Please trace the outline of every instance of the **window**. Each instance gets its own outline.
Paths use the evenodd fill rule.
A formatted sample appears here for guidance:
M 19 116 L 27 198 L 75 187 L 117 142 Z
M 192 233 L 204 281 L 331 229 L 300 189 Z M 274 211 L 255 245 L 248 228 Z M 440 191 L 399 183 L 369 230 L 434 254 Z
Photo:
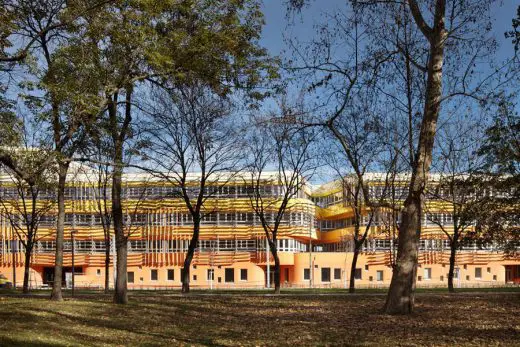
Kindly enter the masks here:
M 193 275 L 193 281 L 197 281 L 197 275 Z
M 158 279 L 158 270 L 156 269 L 152 269 L 151 272 L 151 280 L 153 281 L 157 281 Z
M 324 282 L 330 282 L 331 277 L 330 276 L 330 268 L 322 268 L 321 271 L 321 281 Z
M 355 279 L 360 280 L 362 279 L 362 269 L 360 268 L 356 268 L 355 271 Z
M 167 277 L 168 281 L 173 281 L 174 279 L 174 269 L 168 269 L 167 272 Z
M 127 275 L 127 279 L 128 283 L 134 283 L 134 272 L 128 272 Z
M 97 273 L 96 271 L 97 276 L 100 276 L 101 274 L 101 269 L 97 269 Z
M 430 280 L 432 275 L 432 269 L 430 268 L 424 268 L 424 280 Z
M 376 277 L 377 281 L 383 281 L 384 279 L 384 274 L 382 270 L 378 270 L 376 273 Z
M 334 271 L 334 279 L 337 280 L 341 280 L 341 269 L 339 268 L 335 268 Z
M 234 269 L 232 268 L 226 268 L 225 271 L 225 281 L 226 283 L 230 283 L 234 282 Z
M 481 279 L 482 277 L 482 268 L 478 267 L 476 267 L 475 270 L 475 278 L 477 279 Z
M 310 280 L 310 270 L 309 268 L 305 268 L 304 271 L 304 280 Z
M 497 275 L 493 275 L 493 281 L 497 281 Z
M 248 270 L 246 269 L 241 269 L 240 272 L 240 277 L 241 281 L 247 281 L 248 277 Z
M 440 280 L 441 282 L 444 281 L 444 276 L 440 276 Z
M 368 271 L 369 269 L 369 265 L 365 265 L 365 270 Z
M 214 279 L 214 269 L 208 269 L 207 272 L 207 280 L 209 281 L 213 281 Z
M 487 267 L 487 272 L 490 273 L 491 273 L 491 268 L 489 267 Z

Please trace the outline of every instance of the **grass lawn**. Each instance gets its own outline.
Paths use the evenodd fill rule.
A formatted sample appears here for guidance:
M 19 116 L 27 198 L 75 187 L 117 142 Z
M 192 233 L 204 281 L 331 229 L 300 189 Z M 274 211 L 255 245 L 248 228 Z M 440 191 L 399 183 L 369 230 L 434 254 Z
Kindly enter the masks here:
M 198 295 L 182 296 L 149 295 L 132 295 L 128 306 L 118 306 L 111 303 L 109 296 L 87 295 L 57 303 L 51 302 L 44 298 L 27 298 L 0 296 L 0 345 L 218 345 L 370 345 L 520 345 L 520 293 L 504 294 L 483 293 L 450 295 L 441 293 L 424 293 L 417 296 L 416 312 L 410 316 L 390 316 L 380 313 L 385 297 L 381 295 L 294 296 L 249 296 L 240 294 L 216 296 Z

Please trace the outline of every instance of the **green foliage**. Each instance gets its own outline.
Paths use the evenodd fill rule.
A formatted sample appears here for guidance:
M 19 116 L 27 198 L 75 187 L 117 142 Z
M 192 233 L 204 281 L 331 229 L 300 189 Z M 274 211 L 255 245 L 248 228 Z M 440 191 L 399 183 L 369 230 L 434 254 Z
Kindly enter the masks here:
M 520 4 L 517 9 L 517 17 L 512 19 L 512 24 L 513 30 L 506 32 L 505 35 L 506 38 L 512 38 L 512 41 L 515 48 L 515 51 L 518 51 L 520 48 Z

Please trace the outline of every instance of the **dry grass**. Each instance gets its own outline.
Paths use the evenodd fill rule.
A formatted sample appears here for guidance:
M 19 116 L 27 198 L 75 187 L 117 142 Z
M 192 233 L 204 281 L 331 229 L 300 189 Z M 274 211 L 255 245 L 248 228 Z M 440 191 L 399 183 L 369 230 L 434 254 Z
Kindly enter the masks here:
M 91 296 L 55 303 L 42 298 L 26 298 L 0 297 L 0 345 L 252 345 L 443 345 L 447 346 L 474 345 L 520 345 L 520 294 L 461 294 L 457 295 L 437 294 L 422 294 L 417 297 L 417 310 L 412 316 L 388 316 L 380 312 L 385 296 L 360 295 L 356 296 L 293 296 L 271 297 L 235 295 L 217 296 L 133 296 L 129 305 L 123 307 L 112 304 L 107 296 L 101 299 Z

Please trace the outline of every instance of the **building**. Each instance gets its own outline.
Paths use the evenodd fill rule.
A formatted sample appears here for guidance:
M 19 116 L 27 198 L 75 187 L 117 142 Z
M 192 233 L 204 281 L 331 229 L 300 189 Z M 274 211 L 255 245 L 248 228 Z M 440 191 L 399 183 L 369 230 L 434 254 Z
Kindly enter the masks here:
M 278 247 L 281 263 L 281 282 L 283 287 L 347 287 L 352 259 L 352 231 L 353 211 L 346 203 L 344 183 L 336 181 L 311 189 L 306 189 L 291 201 L 291 207 L 284 217 L 279 233 Z M 208 187 L 213 194 L 206 204 L 208 211 L 202 222 L 200 242 L 192 264 L 190 284 L 192 288 L 265 288 L 268 274 L 273 275 L 267 268 L 273 265 L 272 257 L 268 256 L 264 231 L 250 205 L 247 185 L 242 178 L 228 179 L 224 183 L 217 181 Z M 191 218 L 182 200 L 175 197 L 176 187 L 144 174 L 125 174 L 123 192 L 126 217 L 126 231 L 129 235 L 128 253 L 128 289 L 150 289 L 181 288 L 181 268 L 191 235 Z M 64 281 L 68 282 L 72 268 L 72 247 L 74 247 L 75 286 L 94 288 L 104 286 L 105 241 L 99 206 L 100 189 L 92 174 L 79 169 L 71 174 L 66 193 L 66 227 L 64 253 Z M 520 282 L 520 258 L 508 258 L 494 245 L 478 245 L 474 243 L 464 245 L 457 258 L 455 286 L 497 286 Z M 392 226 L 392 214 L 387 210 L 381 210 L 372 218 L 369 236 L 363 247 L 355 273 L 357 287 L 387 287 L 390 282 L 396 247 L 395 230 Z M 417 285 L 427 287 L 446 286 L 449 263 L 448 241 L 437 224 L 425 215 L 422 231 Z M 34 288 L 52 285 L 55 247 L 54 235 L 56 210 L 52 208 L 40 221 L 38 238 L 32 259 L 30 286 Z M 18 287 L 23 282 L 23 258 L 22 248 L 8 218 L 0 216 L 0 272 L 11 280 L 14 266 Z M 275 199 L 283 189 L 272 174 L 263 179 L 263 195 Z M 1 178 L 0 199 L 12 199 L 16 194 L 12 182 L 7 175 Z M 380 196 L 384 191 L 381 177 L 375 174 L 368 179 L 371 196 Z M 406 176 L 392 187 L 392 195 L 399 204 L 405 191 Z M 428 213 L 436 213 L 436 217 L 448 226 L 452 221 L 445 208 L 430 209 Z M 52 200 L 54 192 L 44 190 L 39 198 Z M 362 225 L 367 225 L 369 209 L 365 207 Z M 430 206 L 440 206 L 438 201 L 430 200 Z M 113 283 L 113 261 L 109 282 Z M 112 260 L 115 252 L 111 249 Z

